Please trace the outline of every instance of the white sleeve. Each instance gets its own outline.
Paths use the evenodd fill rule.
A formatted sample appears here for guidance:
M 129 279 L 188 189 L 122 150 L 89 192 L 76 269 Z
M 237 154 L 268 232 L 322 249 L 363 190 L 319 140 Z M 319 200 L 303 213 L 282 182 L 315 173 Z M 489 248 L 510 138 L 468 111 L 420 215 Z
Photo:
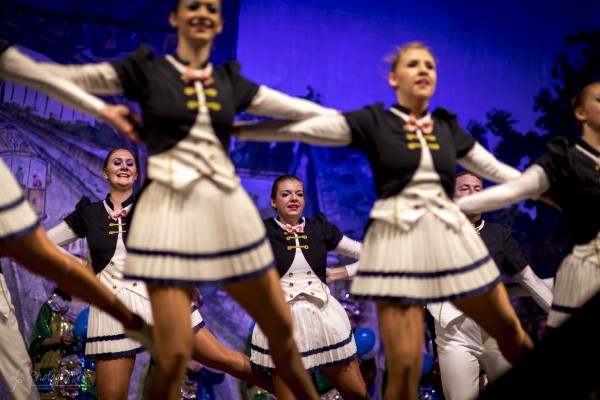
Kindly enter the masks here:
M 0 78 L 29 86 L 44 92 L 71 107 L 87 114 L 97 117 L 105 107 L 105 103 L 101 100 L 91 95 L 83 90 L 75 84 L 40 67 L 40 63 L 27 56 L 14 47 L 10 47 L 0 55 Z
M 551 289 L 547 286 L 545 282 L 538 277 L 528 264 L 522 271 L 513 276 L 513 277 L 518 283 L 526 289 L 539 306 L 547 312 L 549 311 L 552 303 L 553 297 Z
M 340 241 L 337 246 L 333 251 L 335 252 L 359 260 L 362 250 L 362 243 L 358 241 L 351 239 L 344 235 Z M 359 262 L 356 262 L 345 266 L 349 278 L 350 278 L 356 275 L 358 268 Z
M 357 260 L 359 259 L 362 251 L 362 243 L 358 241 L 351 239 L 344 235 L 336 247 L 333 251 L 346 256 L 351 257 Z
M 351 131 L 344 115 L 337 113 L 333 115 L 313 117 L 305 120 L 293 123 L 278 121 L 266 121 L 253 124 L 241 124 L 236 126 L 240 130 L 235 134 L 239 139 L 244 140 L 264 142 L 288 142 L 301 141 L 307 144 L 325 146 L 344 146 L 348 145 L 352 142 Z
M 494 186 L 469 196 L 460 197 L 457 201 L 457 205 L 462 211 L 468 215 L 500 209 L 512 204 L 515 204 L 529 198 L 536 199 L 550 188 L 550 184 L 549 179 L 543 168 L 537 165 L 532 165 L 518 178 L 510 181 L 503 184 Z
M 520 176 L 520 172 L 516 169 L 500 161 L 480 144 L 476 143 L 465 156 L 464 156 L 456 161 L 467 170 L 477 174 L 484 178 L 496 183 L 502 183 Z
M 67 223 L 64 221 L 52 228 L 47 231 L 47 235 L 50 241 L 54 243 L 59 246 L 64 246 L 71 243 L 75 242 L 79 237 L 71 228 Z
M 67 65 L 52 63 L 39 63 L 40 67 L 55 76 L 59 76 L 72 82 L 81 88 L 91 93 L 102 95 L 110 95 L 121 94 L 123 91 L 122 85 L 117 73 L 113 66 L 106 61 L 101 63 L 96 63 L 77 65 Z
M 349 264 L 345 266 L 349 278 L 350 278 L 354 277 L 357 273 L 359 264 L 359 262 L 354 262 L 356 263 Z
M 314 116 L 323 115 L 335 115 L 339 113 L 336 110 L 324 107 L 314 102 L 301 98 L 293 97 L 265 86 L 260 86 L 258 91 L 252 100 L 250 106 L 245 110 L 250 114 L 273 117 L 275 118 L 293 121 L 303 120 Z

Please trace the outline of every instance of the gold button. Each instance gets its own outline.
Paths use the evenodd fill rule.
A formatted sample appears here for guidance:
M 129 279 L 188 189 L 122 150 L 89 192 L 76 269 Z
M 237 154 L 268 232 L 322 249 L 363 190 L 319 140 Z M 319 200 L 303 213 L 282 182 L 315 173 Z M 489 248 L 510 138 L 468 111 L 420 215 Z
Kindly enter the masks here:
M 196 94 L 196 92 L 195 88 L 191 87 L 185 87 L 184 89 L 184 93 L 187 95 L 192 95 Z
M 307 275 L 311 275 L 311 273 L 313 272 L 309 271 L 308 270 Z
M 287 275 L 291 277 L 292 275 L 293 277 L 293 272 L 292 274 L 291 272 Z
M 293 287 L 293 283 L 290 283 L 289 286 L 292 287 Z
M 309 281 L 308 284 L 311 285 L 312 283 L 312 281 Z
M 137 282 L 134 282 L 133 285 L 135 288 L 137 286 Z
M 190 100 L 186 102 L 186 107 L 189 109 L 197 109 L 199 105 L 198 101 L 194 100 Z
M 114 266 L 115 263 L 112 261 L 110 261 L 109 265 L 112 266 Z
M 111 273 L 111 277 L 112 279 L 116 279 L 116 276 L 112 274 Z
M 216 89 L 214 88 L 206 88 L 204 91 L 205 94 L 210 97 L 216 97 L 217 93 L 218 93 Z
M 213 102 L 210 102 L 206 103 L 206 106 L 214 111 L 220 111 L 222 107 L 220 103 Z

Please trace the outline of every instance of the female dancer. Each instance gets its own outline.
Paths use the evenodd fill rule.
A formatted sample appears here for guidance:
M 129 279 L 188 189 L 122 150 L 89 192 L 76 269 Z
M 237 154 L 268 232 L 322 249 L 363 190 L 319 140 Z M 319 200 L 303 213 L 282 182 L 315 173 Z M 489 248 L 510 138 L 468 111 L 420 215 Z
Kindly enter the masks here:
M 53 242 L 62 246 L 86 236 L 90 252 L 94 271 L 105 286 L 124 304 L 131 310 L 144 318 L 147 323 L 152 324 L 152 312 L 145 282 L 123 279 L 123 270 L 127 252 L 125 245 L 134 200 L 133 187 L 138 175 L 136 156 L 128 149 L 119 148 L 110 151 L 104 162 L 102 174 L 109 184 L 110 191 L 105 200 L 93 203 L 87 197 L 83 197 L 76 207 L 75 211 L 66 217 L 64 222 L 48 231 L 48 235 Z M 93 306 L 90 312 L 86 352 L 96 363 L 97 384 L 99 397 L 103 399 L 126 399 L 129 392 L 130 380 L 135 364 L 136 355 L 143 350 L 139 343 L 124 336 L 122 325 Z M 270 381 L 257 371 L 251 372 L 249 359 L 244 355 L 224 347 L 207 329 L 201 329 L 205 324 L 196 308 L 192 307 L 192 325 L 194 333 L 194 356 L 214 368 L 219 368 L 241 379 L 248 381 L 272 391 Z
M 0 159 L 0 253 L 12 257 L 19 263 L 34 272 L 58 283 L 62 289 L 101 308 L 123 323 L 128 330 L 128 334 L 136 335 L 138 339 L 145 340 L 146 345 L 151 346 L 140 330 L 144 325 L 143 320 L 131 312 L 97 281 L 92 273 L 83 268 L 78 260 L 63 252 L 49 241 L 35 214 L 23 197 L 22 190 L 5 164 Z M 131 113 L 125 106 L 111 106 L 86 93 L 70 82 L 42 70 L 37 63 L 0 39 L 0 79 L 8 80 L 29 85 L 45 92 L 70 106 L 94 116 L 98 116 L 118 127 L 123 133 L 131 135 L 134 127 L 129 120 Z
M 240 133 L 242 138 L 269 140 L 274 134 L 280 142 L 282 132 L 287 133 L 290 140 L 299 139 L 313 144 L 348 145 L 365 151 L 372 166 L 378 198 L 370 214 L 371 221 L 366 233 L 360 268 L 350 288 L 356 299 L 377 301 L 380 326 L 387 358 L 389 375 L 385 391 L 385 399 L 416 399 L 421 369 L 424 332 L 423 305 L 432 302 L 451 301 L 497 339 L 504 355 L 511 363 L 534 345 L 522 327 L 499 277 L 499 272 L 485 245 L 452 200 L 456 162 L 490 180 L 502 182 L 518 176 L 519 172 L 498 161 L 459 126 L 455 115 L 443 109 L 428 112 L 429 101 L 437 84 L 436 63 L 430 50 L 421 43 L 409 43 L 399 49 L 393 59 L 389 82 L 396 94 L 398 103 L 387 111 L 379 104 L 342 115 L 317 117 L 282 128 L 263 131 L 256 129 Z
M 497 209 L 529 199 L 537 199 L 543 194 L 549 196 L 560 208 L 564 214 L 567 230 L 574 247 L 570 254 L 565 257 L 558 268 L 554 282 L 554 296 L 547 323 L 548 328 L 556 328 L 562 324 L 600 290 L 600 91 L 600 81 L 596 81 L 586 86 L 577 94 L 572 103 L 572 112 L 582 132 L 582 137 L 571 144 L 565 137 L 558 137 L 551 140 L 542 156 L 517 179 L 485 190 L 472 196 L 461 198 L 458 202 L 459 207 L 466 212 L 479 212 Z
M 192 335 L 189 329 L 189 306 L 195 285 L 202 283 L 222 284 L 227 292 L 244 307 L 266 333 L 279 374 L 301 399 L 316 399 L 318 395 L 302 365 L 292 334 L 291 315 L 281 295 L 277 273 L 273 268 L 273 255 L 258 213 L 249 197 L 240 185 L 233 166 L 227 154 L 233 117 L 244 109 L 250 113 L 297 120 L 320 114 L 335 113 L 311 102 L 293 98 L 249 81 L 239 74 L 239 65 L 235 62 L 213 67 L 209 60 L 214 39 L 222 30 L 221 0 L 177 0 L 168 20 L 177 33 L 178 47 L 175 55 L 156 56 L 144 47 L 117 62 L 65 67 L 46 65 L 50 71 L 67 76 L 88 91 L 95 93 L 124 93 L 126 97 L 140 103 L 147 133 L 144 137 L 149 150 L 148 173 L 151 182 L 140 195 L 128 237 L 128 258 L 125 268 L 125 277 L 147 281 L 155 322 L 154 331 L 157 348 L 157 365 L 150 384 L 150 396 L 160 399 L 175 399 L 179 397 L 179 387 L 192 346 Z
M 277 212 L 277 217 L 265 219 L 266 230 L 274 252 L 276 265 L 281 277 L 280 282 L 294 322 L 294 338 L 299 348 L 304 366 L 310 372 L 320 370 L 332 383 L 344 399 L 370 399 L 359 369 L 356 346 L 348 317 L 343 307 L 331 294 L 326 283 L 326 257 L 329 250 L 358 259 L 361 251 L 361 244 L 345 236 L 321 214 L 315 219 L 301 217 L 305 204 L 303 181 L 294 175 L 287 174 L 279 177 L 274 181 L 270 198 L 271 205 Z M 279 377 L 269 354 L 269 343 L 258 325 L 253 331 L 251 351 L 251 360 L 254 368 L 272 372 L 273 381 L 278 399 L 292 399 L 296 397 Z

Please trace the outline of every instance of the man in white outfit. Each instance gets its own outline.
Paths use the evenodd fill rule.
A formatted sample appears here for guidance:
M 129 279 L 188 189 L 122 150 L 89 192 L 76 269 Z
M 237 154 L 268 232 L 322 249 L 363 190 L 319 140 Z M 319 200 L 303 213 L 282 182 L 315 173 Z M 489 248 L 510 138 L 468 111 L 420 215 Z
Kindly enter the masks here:
M 11 300 L 1 268 L 1 263 L 2 259 L 0 254 L 0 365 L 0 375 L 4 383 L 6 390 L 13 400 L 34 400 L 41 399 L 32 378 L 32 366 L 30 358 L 22 336 L 19 330 L 18 323 Z
M 479 397 L 479 376 L 482 369 L 486 372 L 490 381 L 494 381 L 512 366 L 502 355 L 496 341 L 492 338 L 471 319 L 466 316 L 449 302 L 431 304 L 426 307 L 434 318 L 437 350 L 444 395 L 447 400 L 469 400 Z M 502 225 L 484 221 L 479 214 L 467 216 L 484 241 L 501 272 L 520 284 L 547 313 L 553 300 L 550 287 L 535 274 L 524 258 L 508 228 Z M 483 180 L 478 176 L 465 171 L 457 175 L 454 195 L 456 199 L 483 190 Z

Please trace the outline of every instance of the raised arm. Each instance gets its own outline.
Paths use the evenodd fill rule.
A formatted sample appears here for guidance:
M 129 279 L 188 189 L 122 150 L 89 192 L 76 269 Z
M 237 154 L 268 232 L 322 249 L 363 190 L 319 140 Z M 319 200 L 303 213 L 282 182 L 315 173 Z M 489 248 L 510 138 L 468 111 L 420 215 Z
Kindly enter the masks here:
M 537 199 L 550 188 L 550 183 L 548 177 L 543 169 L 537 165 L 533 165 L 526 170 L 521 176 L 516 179 L 507 182 L 503 184 L 494 186 L 469 196 L 462 197 L 457 200 L 457 204 L 460 209 L 467 214 L 473 214 L 495 210 L 503 208 L 509 205 L 518 203 L 526 199 Z
M 0 55 L 0 77 L 5 80 L 20 83 L 37 89 L 42 91 L 73 108 L 96 117 L 101 116 L 102 112 L 106 105 L 103 101 L 87 93 L 75 84 L 40 67 L 40 63 L 37 62 L 13 47 L 10 47 Z
M 265 86 L 260 86 L 258 91 L 252 100 L 250 106 L 245 110 L 251 114 L 262 116 L 268 116 L 284 120 L 295 121 L 303 120 L 314 116 L 325 115 L 337 115 L 339 112 L 333 109 L 324 107 L 314 102 L 304 99 L 291 96 Z
M 496 183 L 502 183 L 519 177 L 521 173 L 514 168 L 500 161 L 480 144 L 477 142 L 465 156 L 457 160 L 460 165 L 467 170 L 472 172 L 484 178 Z
M 336 112 L 335 114 L 319 116 L 314 117 L 298 122 L 293 123 L 282 121 L 265 121 L 252 124 L 242 124 L 238 125 L 236 135 L 239 139 L 244 140 L 264 142 L 288 142 L 301 141 L 308 144 L 324 146 L 345 146 L 350 144 L 352 140 L 350 128 L 345 118 L 342 114 Z
M 92 84 L 88 89 L 84 83 L 92 79 L 86 78 L 79 82 L 75 75 L 67 72 L 72 70 L 76 72 L 76 67 L 58 65 L 37 62 L 13 47 L 10 47 L 0 55 L 0 78 L 30 86 L 46 93 L 50 96 L 71 107 L 92 116 L 102 118 L 112 125 L 130 139 L 138 141 L 137 125 L 139 125 L 139 118 L 132 113 L 128 108 L 122 105 L 111 105 L 86 92 L 83 88 L 92 90 Z M 112 90 L 97 91 L 97 93 L 114 93 L 116 91 Z M 107 63 L 101 70 L 108 68 L 115 70 Z M 87 70 L 93 70 L 91 64 Z
M 76 65 L 66 65 L 54 63 L 49 63 L 39 62 L 39 67 L 55 76 L 58 76 L 67 79 L 88 92 L 100 95 L 111 95 L 120 94 L 124 91 L 121 82 L 115 69 L 111 64 L 107 62 Z

